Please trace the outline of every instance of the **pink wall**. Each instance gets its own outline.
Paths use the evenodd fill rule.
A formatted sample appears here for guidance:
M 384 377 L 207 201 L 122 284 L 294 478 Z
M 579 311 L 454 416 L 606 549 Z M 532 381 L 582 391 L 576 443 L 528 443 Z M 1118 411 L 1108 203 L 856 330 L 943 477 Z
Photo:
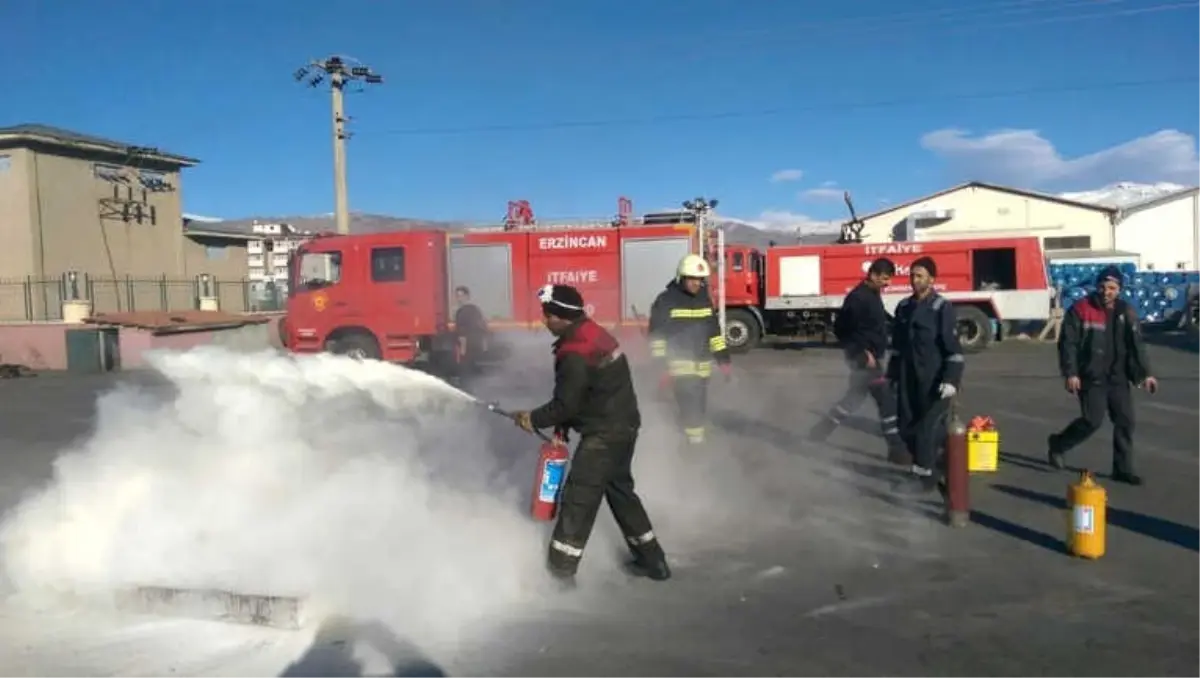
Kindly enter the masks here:
M 35 370 L 67 370 L 67 362 L 65 332 L 69 329 L 80 329 L 87 326 L 58 323 L 31 323 L 27 324 L 0 324 L 0 362 L 23 365 Z M 212 343 L 215 333 L 226 330 L 203 331 L 155 336 L 150 331 L 120 326 L 119 335 L 121 368 L 134 369 L 145 366 L 144 352 L 153 349 L 167 349 L 184 350 L 196 346 Z M 280 347 L 278 336 L 278 323 L 281 316 L 271 317 L 268 334 L 271 346 Z
M 65 330 L 70 326 L 60 323 L 38 323 L 34 324 L 8 324 L 0 325 L 0 362 L 23 365 L 35 370 L 61 370 L 66 368 L 66 351 Z
M 207 331 L 155 336 L 148 331 L 134 328 L 119 328 L 119 335 L 121 369 L 133 369 L 145 367 L 144 352 L 148 350 L 163 349 L 185 350 L 200 345 L 212 343 L 213 332 Z

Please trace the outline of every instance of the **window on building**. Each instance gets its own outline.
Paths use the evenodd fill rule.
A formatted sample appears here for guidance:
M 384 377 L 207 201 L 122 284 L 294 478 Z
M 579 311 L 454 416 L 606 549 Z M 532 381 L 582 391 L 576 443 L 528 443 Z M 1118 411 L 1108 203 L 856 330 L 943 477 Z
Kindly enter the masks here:
M 1091 249 L 1091 240 L 1090 236 L 1084 235 L 1082 236 L 1050 237 L 1044 238 L 1043 245 L 1046 250 L 1087 250 Z
M 171 187 L 167 180 L 167 175 L 162 172 L 150 170 L 139 170 L 138 174 L 139 180 L 142 186 L 151 191 L 169 191 Z
M 10 170 L 11 166 L 11 156 L 7 154 L 0 154 L 0 174 L 6 173 Z
M 95 177 L 106 181 L 123 182 L 125 180 L 123 168 L 120 166 L 102 163 L 93 163 L 93 172 Z
M 228 253 L 228 248 L 222 244 L 216 245 L 207 245 L 205 249 L 206 255 L 206 259 L 215 261 L 226 260 Z
M 401 247 L 393 247 L 389 248 L 380 248 L 372 249 L 371 254 L 372 282 L 403 282 L 405 278 L 405 249 Z

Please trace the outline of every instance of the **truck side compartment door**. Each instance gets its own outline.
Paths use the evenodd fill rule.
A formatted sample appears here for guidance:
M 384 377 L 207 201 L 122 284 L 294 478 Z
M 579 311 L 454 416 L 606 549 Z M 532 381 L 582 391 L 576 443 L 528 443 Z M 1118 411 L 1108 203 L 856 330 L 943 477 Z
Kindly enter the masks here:
M 459 287 L 466 287 L 473 303 L 479 307 L 489 325 L 503 325 L 514 321 L 513 285 L 514 267 L 512 247 L 508 243 L 500 242 L 472 243 L 452 241 L 450 245 L 450 291 L 452 300 L 454 290 Z
M 690 243 L 687 237 L 670 237 L 644 238 L 626 236 L 621 243 L 621 287 L 622 305 L 620 317 L 623 321 L 647 320 L 652 303 L 668 282 L 673 279 L 678 262 L 690 252 Z

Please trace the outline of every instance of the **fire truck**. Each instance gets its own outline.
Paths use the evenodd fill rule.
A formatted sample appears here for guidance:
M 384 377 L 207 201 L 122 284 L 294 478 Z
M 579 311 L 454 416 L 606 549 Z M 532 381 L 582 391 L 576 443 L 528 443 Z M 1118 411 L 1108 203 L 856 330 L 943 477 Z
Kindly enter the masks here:
M 421 230 L 349 235 L 319 235 L 301 245 L 290 260 L 287 316 L 281 324 L 281 337 L 290 351 L 300 353 L 327 351 L 403 363 L 428 362 L 437 367 L 456 360 L 451 307 L 454 289 L 465 286 L 494 331 L 541 328 L 542 313 L 535 291 L 546 283 L 575 285 L 583 294 L 590 317 L 624 335 L 644 327 L 651 303 L 671 277 L 680 258 L 699 251 L 703 239 L 695 223 L 682 223 L 677 213 L 633 217 L 631 200 L 620 198 L 615 219 L 586 223 L 546 224 L 537 222 L 528 200 L 511 201 L 503 225 L 457 231 Z
M 997 334 L 996 327 L 1005 322 L 1046 321 L 1051 313 L 1052 290 L 1040 241 L 1036 236 L 1007 238 L 920 242 L 910 241 L 875 243 L 850 242 L 817 246 L 773 246 L 763 250 L 735 245 L 724 246 L 720 271 L 724 283 L 717 288 L 728 345 L 735 351 L 747 351 L 769 337 L 826 337 L 847 292 L 860 282 L 871 262 L 880 257 L 890 258 L 897 266 L 894 283 L 882 292 L 888 313 L 912 290 L 906 281 L 912 261 L 922 256 L 932 256 L 939 265 L 935 289 L 955 305 L 964 351 L 977 352 L 987 347 Z

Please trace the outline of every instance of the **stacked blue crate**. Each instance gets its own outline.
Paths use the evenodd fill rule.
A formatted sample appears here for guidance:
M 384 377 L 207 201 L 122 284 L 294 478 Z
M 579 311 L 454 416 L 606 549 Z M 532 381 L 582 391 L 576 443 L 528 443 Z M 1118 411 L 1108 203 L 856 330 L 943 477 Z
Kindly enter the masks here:
M 1170 272 L 1138 271 L 1133 264 L 1123 263 L 1117 266 L 1125 276 L 1126 282 L 1121 295 L 1135 307 L 1142 321 L 1150 324 L 1177 321 L 1187 308 L 1187 295 L 1189 286 L 1200 285 L 1200 271 L 1174 271 Z M 1095 279 L 1101 269 L 1109 265 L 1100 263 L 1058 263 L 1049 264 L 1049 271 L 1053 287 L 1062 291 L 1062 306 L 1067 308 L 1088 295 L 1094 287 Z

